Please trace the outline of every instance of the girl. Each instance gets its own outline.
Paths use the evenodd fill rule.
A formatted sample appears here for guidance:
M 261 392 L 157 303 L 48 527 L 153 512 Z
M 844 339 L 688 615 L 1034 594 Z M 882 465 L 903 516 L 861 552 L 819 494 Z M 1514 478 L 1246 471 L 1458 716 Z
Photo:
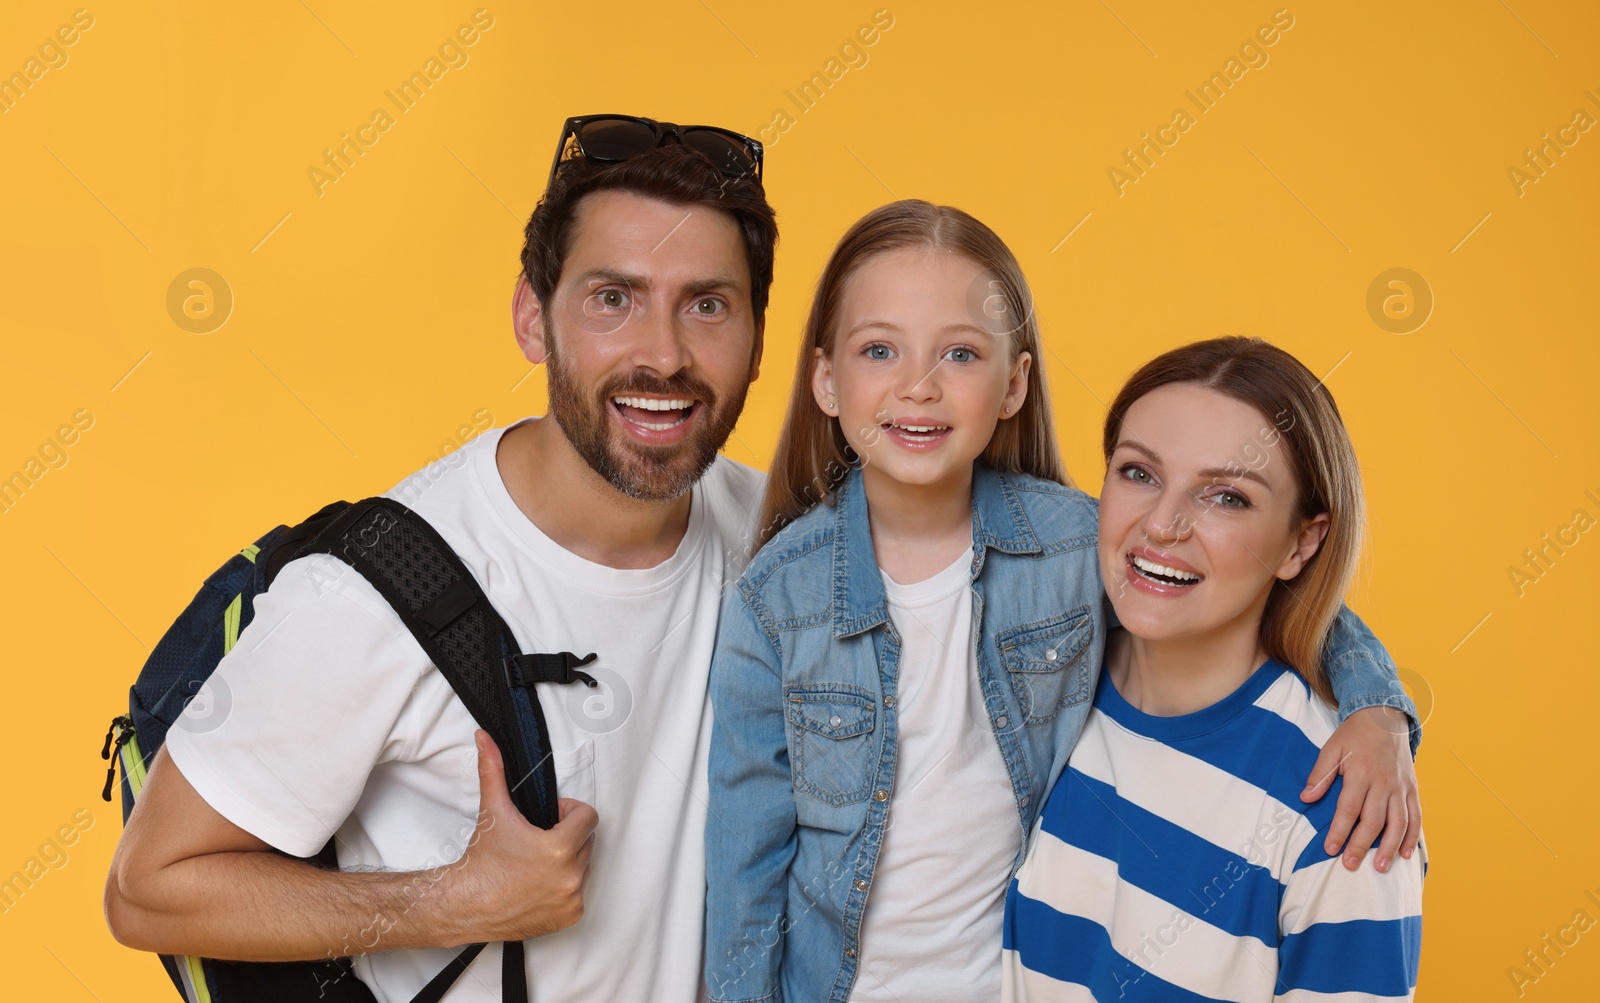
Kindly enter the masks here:
M 709 767 L 707 985 L 717 1001 L 969 1000 L 999 995 L 1004 895 L 1038 811 L 1088 715 L 1105 639 L 1094 500 L 1071 487 L 1059 457 L 1038 359 L 1041 341 L 1016 259 L 991 230 L 959 210 L 906 200 L 869 213 L 844 235 L 823 272 L 804 334 L 797 381 L 769 481 L 758 551 L 725 606 L 712 667 L 713 727 Z M 1334 685 L 1355 707 L 1391 701 L 1389 677 L 1362 679 L 1354 667 L 1335 674 Z M 1391 741 L 1355 753 L 1381 758 L 1395 773 Z M 1348 645 L 1387 661 L 1368 633 Z
M 1289 354 L 1256 339 L 1227 338 L 1193 344 L 1158 357 L 1133 376 L 1112 405 L 1102 442 L 1108 466 L 1099 509 L 1099 563 L 1122 628 L 1111 635 L 1092 714 L 1041 814 L 1039 830 L 1006 900 L 1006 1000 L 1271 1000 L 1314 992 L 1347 1001 L 1411 998 L 1417 974 L 1424 851 L 1390 869 L 1345 870 L 1320 851 L 1333 806 L 1298 802 L 1299 780 L 1337 724 L 1332 690 L 1319 665 L 1325 639 L 1357 566 L 1363 510 L 1358 465 L 1330 393 Z M 1241 464 L 1242 443 L 1256 460 Z

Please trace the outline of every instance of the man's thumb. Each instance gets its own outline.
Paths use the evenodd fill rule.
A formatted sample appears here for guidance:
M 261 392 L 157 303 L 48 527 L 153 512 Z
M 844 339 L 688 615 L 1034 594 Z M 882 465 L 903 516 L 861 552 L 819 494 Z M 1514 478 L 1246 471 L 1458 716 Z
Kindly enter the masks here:
M 509 793 L 501 754 L 493 740 L 486 731 L 480 729 L 474 732 L 478 756 L 477 765 L 480 788 L 480 810 L 498 815 L 508 810 L 515 815 L 516 810 Z

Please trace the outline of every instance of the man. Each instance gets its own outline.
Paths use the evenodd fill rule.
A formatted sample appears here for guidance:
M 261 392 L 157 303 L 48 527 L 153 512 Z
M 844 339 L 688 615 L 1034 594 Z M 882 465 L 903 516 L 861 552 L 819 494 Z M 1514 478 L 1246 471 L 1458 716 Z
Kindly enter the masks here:
M 467 943 L 490 942 L 447 999 L 499 1000 L 499 941 L 524 939 L 534 999 L 693 1000 L 699 988 L 704 890 L 705 759 L 710 727 L 707 680 L 723 584 L 738 574 L 764 487 L 761 473 L 719 456 L 758 370 L 777 226 L 757 177 L 759 148 L 659 127 L 648 149 L 618 163 L 604 133 L 578 131 L 578 145 L 600 147 L 564 163 L 530 222 L 512 308 L 517 342 L 531 364 L 547 363 L 551 417 L 485 433 L 443 464 L 389 492 L 427 519 L 460 555 L 527 651 L 596 652 L 586 669 L 604 689 L 539 683 L 557 775 L 562 820 L 548 832 L 526 823 L 511 802 L 498 754 L 388 605 L 362 577 L 327 556 L 290 562 L 258 602 L 255 618 L 213 676 L 232 703 L 226 719 L 201 721 L 193 705 L 171 730 L 119 846 L 105 894 L 109 925 L 122 944 L 163 953 L 262 961 L 358 954 L 355 971 L 380 1000 L 408 1000 Z M 313 854 L 336 834 L 341 872 L 323 871 L 269 850 Z

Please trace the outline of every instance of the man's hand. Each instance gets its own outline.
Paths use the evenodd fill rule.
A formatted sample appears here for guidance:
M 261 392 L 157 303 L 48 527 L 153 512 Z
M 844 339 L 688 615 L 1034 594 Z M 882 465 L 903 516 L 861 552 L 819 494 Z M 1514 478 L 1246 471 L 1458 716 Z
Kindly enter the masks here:
M 1326 794 L 1337 775 L 1345 779 L 1325 846 L 1328 855 L 1338 854 L 1347 839 L 1343 863 L 1348 870 L 1357 870 L 1381 830 L 1383 838 L 1374 859 L 1378 871 L 1387 871 L 1397 850 L 1409 860 L 1421 835 L 1421 814 L 1417 782 L 1409 747 L 1409 719 L 1399 710 L 1387 707 L 1369 707 L 1351 714 L 1326 742 L 1301 795 L 1302 802 L 1312 803 Z
M 549 831 L 530 824 L 513 803 L 507 786 L 501 753 L 486 731 L 476 732 L 480 789 L 480 807 L 477 828 L 462 859 L 452 868 L 449 912 L 470 920 L 471 926 L 463 930 L 464 942 L 523 940 L 576 925 L 583 913 L 583 894 L 598 816 L 592 806 L 573 799 L 559 799 L 559 822 Z

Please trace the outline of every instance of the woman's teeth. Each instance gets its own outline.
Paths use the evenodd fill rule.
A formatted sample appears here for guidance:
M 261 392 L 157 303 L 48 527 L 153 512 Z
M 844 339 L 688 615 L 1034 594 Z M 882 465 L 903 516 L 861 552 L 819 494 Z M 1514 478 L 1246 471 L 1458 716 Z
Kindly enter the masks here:
M 1178 586 L 1191 586 L 1199 583 L 1203 577 L 1197 574 L 1172 568 L 1146 559 L 1136 555 L 1130 555 L 1130 562 L 1136 571 L 1144 577 L 1160 584 Z

